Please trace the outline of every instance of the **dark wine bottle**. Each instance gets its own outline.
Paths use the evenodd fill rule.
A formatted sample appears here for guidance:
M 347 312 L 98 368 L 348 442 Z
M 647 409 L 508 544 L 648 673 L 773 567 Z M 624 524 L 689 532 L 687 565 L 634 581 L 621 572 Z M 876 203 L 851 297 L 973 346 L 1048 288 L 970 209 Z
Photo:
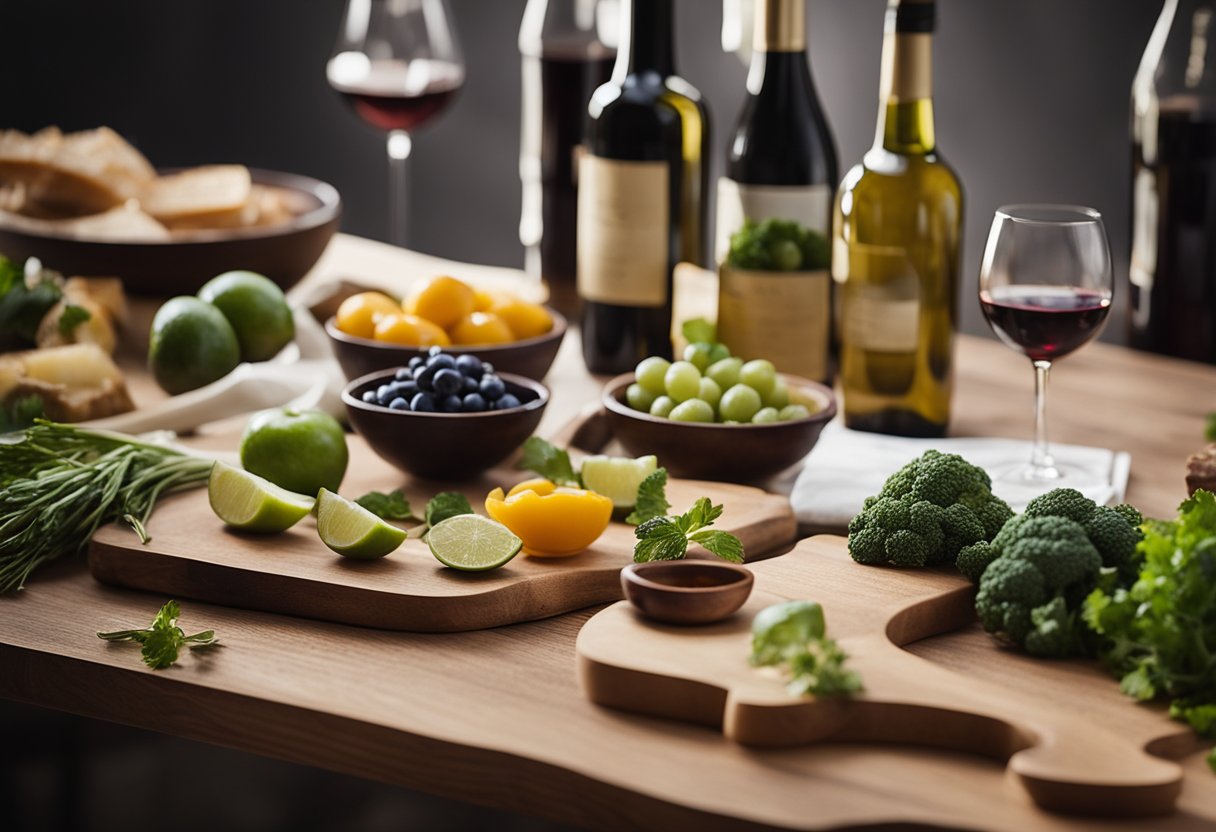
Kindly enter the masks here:
M 674 72 L 672 0 L 623 0 L 621 42 L 611 81 L 595 91 L 590 104 L 586 143 L 579 170 L 577 250 L 577 282 L 582 305 L 583 354 L 588 368 L 595 373 L 624 373 L 649 354 L 671 357 L 672 275 L 677 261 L 705 264 L 708 115 L 699 93 Z
M 718 181 L 715 255 L 720 265 L 719 338 L 738 355 L 771 359 L 779 370 L 823 381 L 830 381 L 831 281 L 829 270 L 832 199 L 838 176 L 834 141 L 813 84 L 806 55 L 805 0 L 757 0 L 754 33 L 755 43 L 747 85 L 749 90 L 729 152 L 725 176 Z M 814 254 L 782 268 L 740 268 L 729 260 L 730 239 L 748 221 L 779 220 L 798 224 L 815 242 L 802 248 Z

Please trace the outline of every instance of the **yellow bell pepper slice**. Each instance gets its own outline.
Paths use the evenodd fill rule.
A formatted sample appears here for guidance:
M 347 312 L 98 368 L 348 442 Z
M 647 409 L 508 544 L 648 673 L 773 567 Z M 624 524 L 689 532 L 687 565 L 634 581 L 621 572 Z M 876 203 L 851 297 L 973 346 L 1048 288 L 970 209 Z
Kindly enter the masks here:
M 547 479 L 532 479 L 518 484 L 505 495 L 501 488 L 495 488 L 486 498 L 485 505 L 488 515 L 504 525 L 523 541 L 523 553 L 538 557 L 567 557 L 579 553 L 600 537 L 610 523 L 613 507 L 611 499 L 587 490 L 557 486 Z

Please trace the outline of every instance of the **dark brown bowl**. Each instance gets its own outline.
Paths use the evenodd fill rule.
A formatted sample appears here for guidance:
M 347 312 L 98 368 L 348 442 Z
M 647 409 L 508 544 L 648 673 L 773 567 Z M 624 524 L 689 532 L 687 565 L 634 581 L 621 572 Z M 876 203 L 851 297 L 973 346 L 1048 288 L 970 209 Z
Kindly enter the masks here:
M 729 617 L 745 603 L 753 588 L 754 574 L 745 567 L 720 561 L 692 559 L 675 561 L 658 561 L 632 564 L 621 570 L 621 584 L 625 598 L 646 616 L 667 623 L 686 625 L 710 624 Z
M 792 396 L 816 401 L 821 407 L 805 419 L 777 423 L 733 425 L 685 422 L 656 417 L 630 408 L 625 401 L 626 388 L 635 381 L 632 373 L 611 379 L 603 389 L 602 400 L 611 434 L 634 456 L 656 454 L 671 475 L 686 478 L 749 482 L 769 477 L 795 464 L 809 453 L 816 443 L 823 428 L 836 415 L 837 407 L 833 391 L 825 385 L 782 373 Z
M 362 393 L 392 379 L 397 368 L 391 368 L 366 375 L 349 383 L 341 394 L 351 425 L 380 457 L 401 470 L 416 476 L 439 480 L 457 480 L 471 478 L 504 460 L 535 432 L 549 399 L 548 389 L 538 382 L 516 375 L 499 373 L 508 392 L 515 394 L 523 404 L 516 409 L 476 413 L 419 413 L 395 410 L 361 401 Z
M 554 309 L 547 307 L 553 318 L 553 328 L 543 335 L 502 345 L 446 346 L 443 351 L 457 356 L 463 353 L 473 354 L 494 366 L 496 372 L 512 374 L 535 380 L 543 379 L 553 363 L 567 329 L 567 320 Z M 335 318 L 331 317 L 324 323 L 336 357 L 347 379 L 354 379 L 379 370 L 406 366 L 413 357 L 426 355 L 427 349 L 390 344 L 350 335 L 341 331 L 336 325 Z
M 206 281 L 225 271 L 240 269 L 262 273 L 285 290 L 297 283 L 314 265 L 338 228 L 342 204 L 337 190 L 324 182 L 293 174 L 251 169 L 252 182 L 284 189 L 302 205 L 302 211 L 284 223 L 259 227 L 207 230 L 165 241 L 108 241 L 79 238 L 69 235 L 0 226 L 0 250 L 11 259 L 39 258 L 47 267 L 68 275 L 120 276 L 129 293 L 158 296 L 195 293 Z

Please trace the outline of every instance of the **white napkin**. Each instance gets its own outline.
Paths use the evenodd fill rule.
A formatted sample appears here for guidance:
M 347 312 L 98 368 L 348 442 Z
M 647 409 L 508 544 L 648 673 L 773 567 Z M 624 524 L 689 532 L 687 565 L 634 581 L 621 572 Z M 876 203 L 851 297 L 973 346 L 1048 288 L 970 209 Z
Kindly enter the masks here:
M 992 474 L 1014 462 L 1030 460 L 1031 442 L 1002 438 L 916 439 L 849 430 L 836 420 L 826 426 L 814 449 L 808 456 L 791 492 L 791 504 L 801 525 L 821 530 L 844 530 L 851 518 L 861 510 L 864 499 L 878 492 L 887 478 L 899 468 L 929 449 L 958 454 Z M 1105 449 L 1052 443 L 1051 450 L 1057 462 L 1070 464 L 1101 473 L 1102 481 L 1095 486 L 1078 489 L 1099 504 L 1117 503 L 1124 499 L 1130 468 L 1130 454 Z M 1030 499 L 1056 486 L 1027 486 L 996 483 L 993 491 L 1008 502 L 1015 511 L 1021 511 Z

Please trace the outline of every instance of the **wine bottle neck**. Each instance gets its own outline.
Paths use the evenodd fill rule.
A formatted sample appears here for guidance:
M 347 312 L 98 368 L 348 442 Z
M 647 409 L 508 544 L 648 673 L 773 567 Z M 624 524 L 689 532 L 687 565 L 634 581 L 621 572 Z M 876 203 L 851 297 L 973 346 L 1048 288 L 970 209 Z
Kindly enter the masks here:
M 935 149 L 935 136 L 932 97 L 932 34 L 934 26 L 934 0 L 892 0 L 888 8 L 883 48 L 880 94 L 880 109 L 876 144 L 893 153 L 923 155 Z
M 665 78 L 674 75 L 673 20 L 672 0 L 624 0 L 622 4 L 621 41 L 613 77 L 614 82 L 620 84 L 626 75 L 648 72 L 654 72 Z
M 758 54 L 770 52 L 803 52 L 806 48 L 805 21 L 805 0 L 762 0 L 756 4 L 754 27 L 754 52 Z

